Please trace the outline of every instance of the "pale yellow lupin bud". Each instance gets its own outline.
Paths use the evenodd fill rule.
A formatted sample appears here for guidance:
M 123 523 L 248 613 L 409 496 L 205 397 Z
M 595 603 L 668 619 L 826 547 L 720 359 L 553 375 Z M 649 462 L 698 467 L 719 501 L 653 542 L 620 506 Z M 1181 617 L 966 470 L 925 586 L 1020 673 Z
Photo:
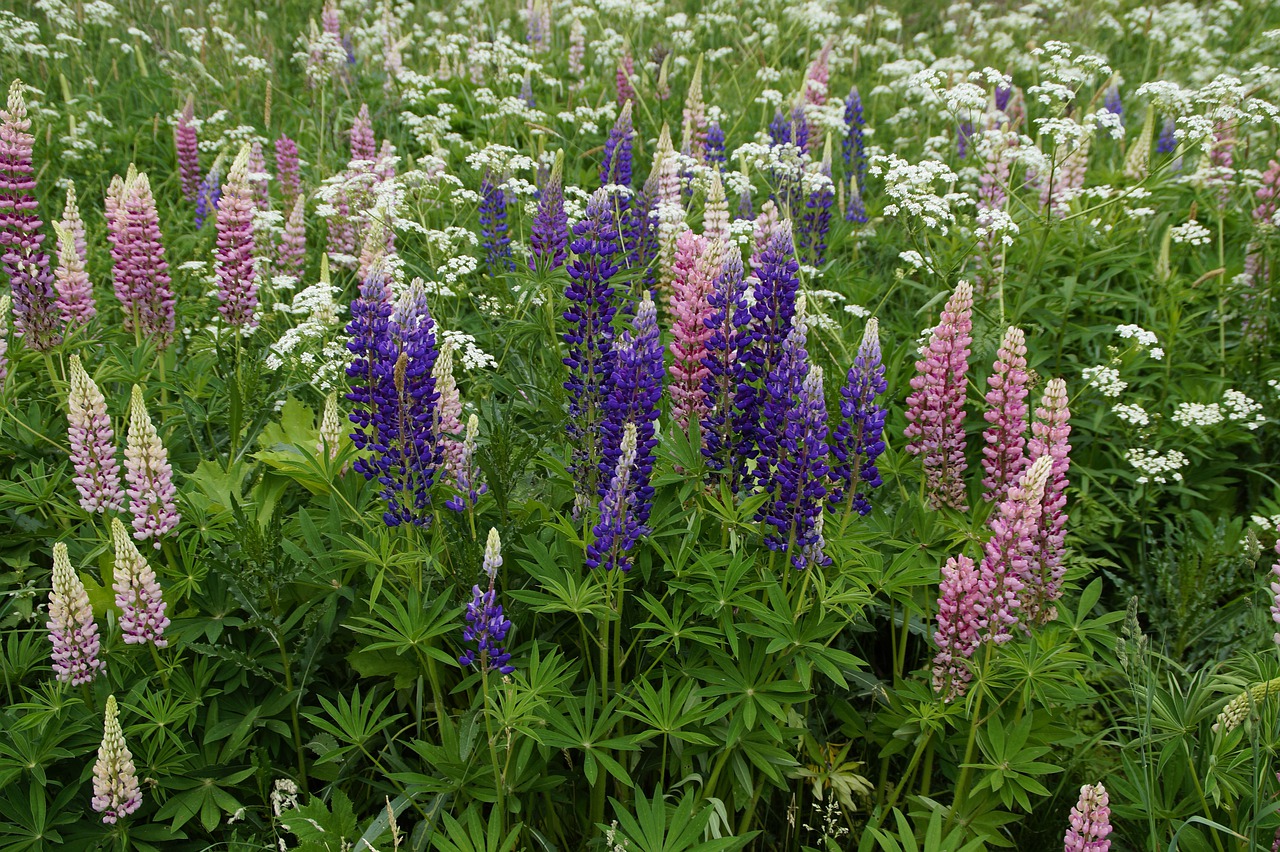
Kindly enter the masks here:
M 319 433 L 319 442 L 317 450 L 323 454 L 327 450 L 329 461 L 335 460 L 339 452 L 342 433 L 342 424 L 339 416 L 336 392 L 332 392 L 327 396 Z

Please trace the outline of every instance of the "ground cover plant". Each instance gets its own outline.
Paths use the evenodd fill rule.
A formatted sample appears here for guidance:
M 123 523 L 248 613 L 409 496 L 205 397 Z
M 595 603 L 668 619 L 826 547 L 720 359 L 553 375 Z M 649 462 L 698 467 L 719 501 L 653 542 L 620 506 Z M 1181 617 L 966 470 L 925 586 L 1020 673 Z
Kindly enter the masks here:
M 785 3 L 772 0 L 266 4 L 37 1 L 0 6 L 0 331 L 0 849 L 565 850 L 1268 850 L 1280 845 L 1280 482 L 1278 472 L 1280 205 L 1280 7 L 1265 2 Z

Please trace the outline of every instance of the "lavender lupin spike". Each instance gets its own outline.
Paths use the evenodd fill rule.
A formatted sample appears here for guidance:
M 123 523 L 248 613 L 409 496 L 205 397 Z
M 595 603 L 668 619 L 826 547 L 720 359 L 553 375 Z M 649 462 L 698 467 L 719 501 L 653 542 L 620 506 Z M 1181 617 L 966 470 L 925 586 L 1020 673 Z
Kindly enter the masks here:
M 94 810 L 102 814 L 103 824 L 115 824 L 120 818 L 130 815 L 141 806 L 142 796 L 132 756 L 125 742 L 118 717 L 118 706 L 114 695 L 109 695 L 106 701 L 103 737 L 93 769 L 93 795 L 91 803 Z
M 90 603 L 84 586 L 71 564 L 66 545 L 60 542 L 53 546 L 52 588 L 49 598 L 49 619 L 46 625 L 52 645 L 52 661 L 56 679 L 74 686 L 92 682 L 105 665 L 99 657 L 100 639 Z
M 833 507 L 844 502 L 846 511 L 855 510 L 864 517 L 872 510 L 869 491 L 883 484 L 875 461 L 885 449 L 883 432 L 887 411 L 877 400 L 887 389 L 876 318 L 872 317 L 868 322 L 855 360 L 848 372 L 846 382 L 842 388 L 840 405 L 841 419 L 833 437 L 832 453 L 836 460 L 832 472 L 833 485 L 831 499 Z
M 632 150 L 634 133 L 631 100 L 623 104 L 621 112 L 611 129 L 603 150 L 600 171 L 600 180 L 602 185 L 616 184 L 630 188 L 633 174 Z
M 172 531 L 181 520 L 176 505 L 176 493 L 167 452 L 146 409 L 140 386 L 134 385 L 132 389 L 128 430 L 125 449 L 125 477 L 133 520 L 134 534 L 139 541 L 152 540 L 155 549 L 161 548 L 160 538 Z
M 601 566 L 607 570 L 618 569 L 628 572 L 632 566 L 631 547 L 645 531 L 636 514 L 637 495 L 632 482 L 637 454 L 637 431 L 634 423 L 627 423 L 623 432 L 614 469 L 600 503 L 600 519 L 592 530 L 593 540 L 588 544 L 585 564 L 590 570 Z
M 703 389 L 707 404 L 700 431 L 703 443 L 703 454 L 711 471 L 729 476 L 731 486 L 736 486 L 734 472 L 743 466 L 734 461 L 735 444 L 732 429 L 735 411 L 735 396 L 742 381 L 743 360 L 742 347 L 749 345 L 751 340 L 748 330 L 750 319 L 742 258 L 737 250 L 729 252 L 713 282 L 712 292 L 708 297 L 711 312 L 706 322 L 709 333 L 705 345 Z
M 1085 785 L 1081 787 L 1078 803 L 1070 810 L 1070 825 L 1064 837 L 1064 852 L 1109 852 L 1111 842 L 1108 838 L 1112 830 L 1110 822 L 1109 796 L 1104 786 L 1099 783 L 1095 785 Z
M 7 355 L 8 351 L 10 327 L 10 317 L 12 300 L 8 293 L 0 294 L 0 394 L 5 388 L 9 374 L 9 365 Z
M 501 543 L 496 529 L 491 529 L 486 544 L 484 556 L 483 569 L 489 581 L 488 591 L 482 591 L 479 585 L 472 586 L 472 601 L 468 604 L 465 617 L 467 625 L 463 632 L 463 641 L 476 643 L 476 647 L 467 649 L 458 659 L 459 665 L 466 667 L 478 662 L 482 671 L 496 671 L 504 675 L 514 671 L 514 666 L 509 664 L 510 654 L 504 650 L 503 644 L 512 626 L 510 620 L 505 617 L 502 606 L 497 602 L 496 583 L 498 569 L 502 564 Z
M 285 208 L 291 208 L 295 200 L 302 195 L 299 154 L 296 142 L 285 135 L 275 140 L 276 171 Z
M 942 571 L 934 640 L 938 650 L 933 663 L 932 687 L 946 703 L 964 695 L 972 676 L 969 662 L 981 642 L 980 628 L 986 616 L 987 600 L 981 589 L 981 575 L 972 559 L 964 555 L 949 557 Z
M 84 369 L 78 355 L 72 353 L 70 360 L 68 415 L 70 454 L 75 473 L 73 480 L 77 488 L 81 507 L 88 513 L 120 512 L 123 508 L 124 500 L 111 420 L 107 413 L 105 399 L 96 384 Z
M 216 227 L 215 270 L 219 301 L 218 311 L 224 322 L 233 327 L 251 329 L 257 326 L 255 314 L 258 302 L 258 282 L 254 263 L 255 243 L 253 221 L 255 192 L 249 177 L 250 148 L 245 146 L 232 164 L 217 213 Z
M 166 615 L 166 605 L 154 571 L 138 550 L 121 520 L 117 517 L 111 520 L 112 537 L 114 548 L 114 578 L 115 604 L 121 609 L 120 626 L 125 644 L 144 644 L 149 642 L 158 648 L 167 647 L 167 639 L 162 635 L 171 622 Z

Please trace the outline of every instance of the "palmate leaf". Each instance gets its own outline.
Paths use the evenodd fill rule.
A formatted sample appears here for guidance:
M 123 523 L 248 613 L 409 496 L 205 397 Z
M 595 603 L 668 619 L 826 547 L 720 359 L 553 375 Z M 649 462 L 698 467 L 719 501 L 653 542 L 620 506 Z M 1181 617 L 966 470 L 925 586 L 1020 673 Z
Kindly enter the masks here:
M 603 708 L 599 708 L 599 689 L 593 679 L 587 683 L 582 698 L 570 698 L 560 703 L 560 712 L 549 709 L 545 718 L 550 730 L 536 732 L 537 739 L 543 744 L 558 749 L 575 750 L 581 755 L 583 771 L 589 785 L 595 786 L 601 766 L 612 776 L 627 787 L 633 786 L 632 779 L 623 766 L 609 752 L 638 750 L 641 737 L 637 735 L 618 737 L 609 735 L 621 725 L 618 710 L 620 702 L 616 697 Z
M 285 828 L 296 836 L 299 842 L 299 852 L 340 852 L 351 847 L 359 833 L 358 823 L 350 800 L 340 789 L 334 789 L 328 806 L 319 797 L 313 796 L 308 803 L 294 810 L 285 811 L 281 816 L 281 822 Z
M 663 792 L 659 787 L 650 798 L 638 792 L 634 801 L 635 815 L 614 798 L 610 799 L 619 824 L 620 833 L 636 848 L 651 852 L 721 852 L 743 848 L 760 832 L 752 831 L 737 837 L 703 838 L 714 811 L 712 804 L 706 801 L 699 806 L 696 794 L 684 794 L 674 809 L 669 809 Z M 609 827 L 601 825 L 598 829 L 607 833 Z
M 446 812 L 441 815 L 441 824 L 444 831 L 433 833 L 430 837 L 431 847 L 439 852 L 514 852 L 519 841 L 521 826 L 517 825 L 504 835 L 502 831 L 502 808 L 492 807 L 487 822 L 482 820 L 479 807 L 471 805 L 459 821 Z

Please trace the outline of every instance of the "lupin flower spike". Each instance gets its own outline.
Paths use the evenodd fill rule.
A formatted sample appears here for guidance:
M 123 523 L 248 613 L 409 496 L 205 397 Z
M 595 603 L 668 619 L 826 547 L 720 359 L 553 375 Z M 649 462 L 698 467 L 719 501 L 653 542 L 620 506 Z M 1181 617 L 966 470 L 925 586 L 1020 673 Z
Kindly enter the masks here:
M 58 266 L 55 272 L 55 288 L 58 294 L 57 302 L 64 323 L 83 325 L 88 323 L 97 313 L 90 280 L 86 272 L 87 256 L 87 243 L 84 225 L 79 212 L 74 183 L 68 185 L 66 202 L 62 221 L 54 224 L 58 245 Z
M 105 665 L 99 658 L 100 640 L 89 600 L 82 582 L 71 564 L 66 545 L 60 542 L 53 546 L 52 588 L 49 600 L 49 619 L 46 625 L 52 645 L 53 667 L 57 680 L 76 686 L 91 682 Z
M 125 742 L 119 721 L 117 703 L 114 695 L 109 695 L 106 703 L 103 737 L 94 767 L 92 808 L 102 814 L 102 821 L 107 824 L 114 824 L 122 817 L 132 814 L 140 807 L 142 798 L 132 756 Z
M 1028 446 L 1029 463 L 1034 463 L 1043 457 L 1050 457 L 1052 467 L 1044 489 L 1041 517 L 1033 550 L 1035 559 L 1024 605 L 1031 619 L 1040 624 L 1055 619 L 1057 612 L 1053 602 L 1061 596 L 1061 581 L 1064 570 L 1063 561 L 1066 524 L 1068 517 L 1065 509 L 1071 446 L 1067 389 L 1063 379 L 1055 378 L 1048 382 L 1031 426 L 1032 436 Z
M 21 81 L 15 79 L 9 90 L 7 109 L 0 111 L 0 263 L 11 285 L 14 332 L 23 337 L 29 349 L 44 352 L 61 342 L 61 317 L 57 308 L 53 274 L 49 267 L 49 259 L 42 247 L 45 236 L 39 232 L 43 225 L 34 196 L 35 185 L 32 135 Z
M 169 642 L 162 635 L 171 622 L 166 615 L 166 605 L 154 571 L 137 549 L 119 518 L 113 518 L 111 524 L 114 553 L 114 579 L 115 603 L 121 610 L 120 624 L 125 644 L 143 644 L 151 641 L 157 648 L 165 648 Z
M 566 260 L 569 237 L 568 219 L 564 203 L 563 171 L 564 153 L 559 151 L 546 184 L 541 191 L 536 214 L 530 230 L 530 269 L 554 270 L 564 265 Z
M 637 430 L 635 424 L 628 422 L 624 427 L 613 472 L 600 503 L 600 518 L 593 530 L 593 540 L 588 544 L 585 564 L 590 569 L 601 567 L 629 571 L 632 566 L 631 549 L 644 531 L 636 512 L 636 493 L 632 480 L 636 467 L 637 447 Z
M 125 449 L 125 476 L 133 520 L 134 536 L 140 541 L 151 539 L 156 549 L 161 547 L 160 539 L 176 527 L 180 519 L 176 506 L 176 489 L 172 480 L 172 471 L 165 448 L 147 411 L 140 387 L 135 384 L 132 389 L 128 430 Z
M 923 455 L 931 508 L 949 506 L 959 511 L 966 511 L 968 507 L 963 475 L 968 466 L 965 458 L 964 407 L 967 388 L 966 381 L 971 340 L 973 295 L 972 286 L 963 280 L 957 285 L 927 343 L 923 358 L 915 363 L 917 375 L 911 379 L 912 392 L 907 401 L 906 451 L 914 455 Z
M 984 443 L 982 465 L 985 475 L 983 501 L 1000 503 L 1029 463 L 1025 453 L 1028 412 L 1026 401 L 1029 376 L 1027 369 L 1025 336 L 1021 328 L 1009 327 L 1004 336 L 992 373 L 987 380 L 989 388 L 985 398 L 988 405 L 983 417 L 989 425 L 983 432 Z
M 182 193 L 186 201 L 194 203 L 197 199 L 201 180 L 198 149 L 198 136 L 196 128 L 192 123 L 194 118 L 194 96 L 190 94 L 174 128 L 175 146 L 177 155 Z
M 865 516 L 872 510 L 868 492 L 882 484 L 876 461 L 885 448 L 883 432 L 887 411 L 877 400 L 887 389 L 878 331 L 878 320 L 874 316 L 868 320 L 857 355 L 841 390 L 841 420 L 834 435 L 832 453 L 837 460 L 832 470 L 833 490 L 831 497 L 832 505 L 846 502 L 846 510 L 852 509 Z
M 336 392 L 331 392 L 327 397 L 321 421 L 317 446 L 317 451 L 323 455 L 327 455 L 329 461 L 334 461 L 339 454 L 343 429 L 338 409 Z
M 276 260 L 277 271 L 281 274 L 290 276 L 300 281 L 305 271 L 306 250 L 305 199 L 299 196 L 294 201 L 284 228 Z
M 632 153 L 634 132 L 631 101 L 627 100 L 623 105 L 618 118 L 611 129 L 603 150 L 600 172 L 601 185 L 615 184 L 630 187 L 632 179 L 633 167 Z
M 257 326 L 256 314 L 258 286 L 254 264 L 255 242 L 253 215 L 255 211 L 254 190 L 249 178 L 250 147 L 246 144 L 233 162 L 216 215 L 217 242 L 214 254 L 219 303 L 218 312 L 231 327 L 251 329 Z
M 933 663 L 933 689 L 946 703 L 964 695 L 972 678 L 969 661 L 981 643 L 980 629 L 986 614 L 987 599 L 982 590 L 980 574 L 973 560 L 963 554 L 948 559 L 942 571 L 934 640 L 938 650 Z
M 730 219 L 727 199 L 720 170 L 712 170 L 703 216 L 703 236 L 711 243 L 719 240 L 725 247 L 734 243 L 730 230 Z
M 163 349 L 170 344 L 175 329 L 174 298 L 160 230 L 158 213 L 147 176 L 130 168 L 130 175 L 118 185 L 119 196 L 114 204 L 108 202 L 108 223 L 114 235 L 112 249 L 115 291 L 124 311 L 124 329 L 131 332 L 136 328 L 142 335 L 152 338 L 158 348 Z
M 73 480 L 78 488 L 80 506 L 88 513 L 120 512 L 123 508 L 124 496 L 121 485 L 119 467 L 116 457 L 115 437 L 103 394 L 84 369 L 78 355 L 72 353 L 70 360 L 68 415 L 70 454 L 75 473 Z
M 7 354 L 10 328 L 11 296 L 7 293 L 0 294 L 0 393 L 4 390 L 9 374 Z
M 708 121 L 706 106 L 703 100 L 702 82 L 703 78 L 703 57 L 699 53 L 690 82 L 682 115 L 682 146 L 685 153 L 706 164 L 706 150 Z
M 1112 842 L 1107 838 L 1111 832 L 1109 801 L 1108 793 L 1102 784 L 1086 785 L 1081 787 L 1078 803 L 1070 811 L 1070 825 L 1064 837 L 1064 852 L 1108 852 Z
M 491 528 L 488 534 L 483 557 L 483 570 L 492 583 L 497 580 L 498 569 L 503 565 L 503 559 L 501 553 L 501 541 L 497 528 Z
M 670 305 L 673 341 L 669 347 L 674 359 L 670 371 L 671 377 L 672 417 L 678 422 L 681 429 L 687 431 L 690 418 L 701 420 L 705 412 L 705 394 L 702 384 L 708 372 L 702 361 L 706 356 L 706 342 L 711 333 L 707 323 L 711 316 L 710 296 L 717 269 L 707 239 L 686 230 L 677 239 Z
M 377 145 L 372 125 L 368 104 L 362 103 L 349 134 L 351 160 L 371 162 L 375 161 L 377 156 Z
M 481 495 L 487 492 L 487 484 L 481 481 L 481 472 L 475 457 L 479 427 L 478 415 L 471 413 L 468 418 L 463 439 L 460 443 L 460 449 L 458 463 L 454 472 L 454 484 L 457 494 L 446 502 L 446 506 L 455 511 L 463 511 L 469 506 L 475 506 Z
M 985 601 L 985 616 L 980 623 L 985 638 L 999 645 L 1012 639 L 1012 627 L 1018 624 L 1027 587 L 1032 583 L 1042 505 L 1046 483 L 1052 471 L 1052 459 L 1046 456 L 1038 459 L 1024 473 L 1005 499 L 997 507 L 990 520 L 992 535 L 984 545 L 984 557 L 980 566 L 980 582 Z
M 300 169 L 300 160 L 296 142 L 285 135 L 275 140 L 276 171 L 283 199 L 286 207 L 291 207 L 295 201 L 302 195 Z
M 1273 578 L 1271 582 L 1270 587 L 1273 597 L 1273 601 L 1270 609 L 1273 622 L 1277 627 L 1277 632 L 1273 634 L 1273 641 L 1280 646 L 1280 558 L 1276 560 L 1270 571 Z M 1275 549 L 1276 555 L 1280 557 L 1280 540 L 1278 540 Z

